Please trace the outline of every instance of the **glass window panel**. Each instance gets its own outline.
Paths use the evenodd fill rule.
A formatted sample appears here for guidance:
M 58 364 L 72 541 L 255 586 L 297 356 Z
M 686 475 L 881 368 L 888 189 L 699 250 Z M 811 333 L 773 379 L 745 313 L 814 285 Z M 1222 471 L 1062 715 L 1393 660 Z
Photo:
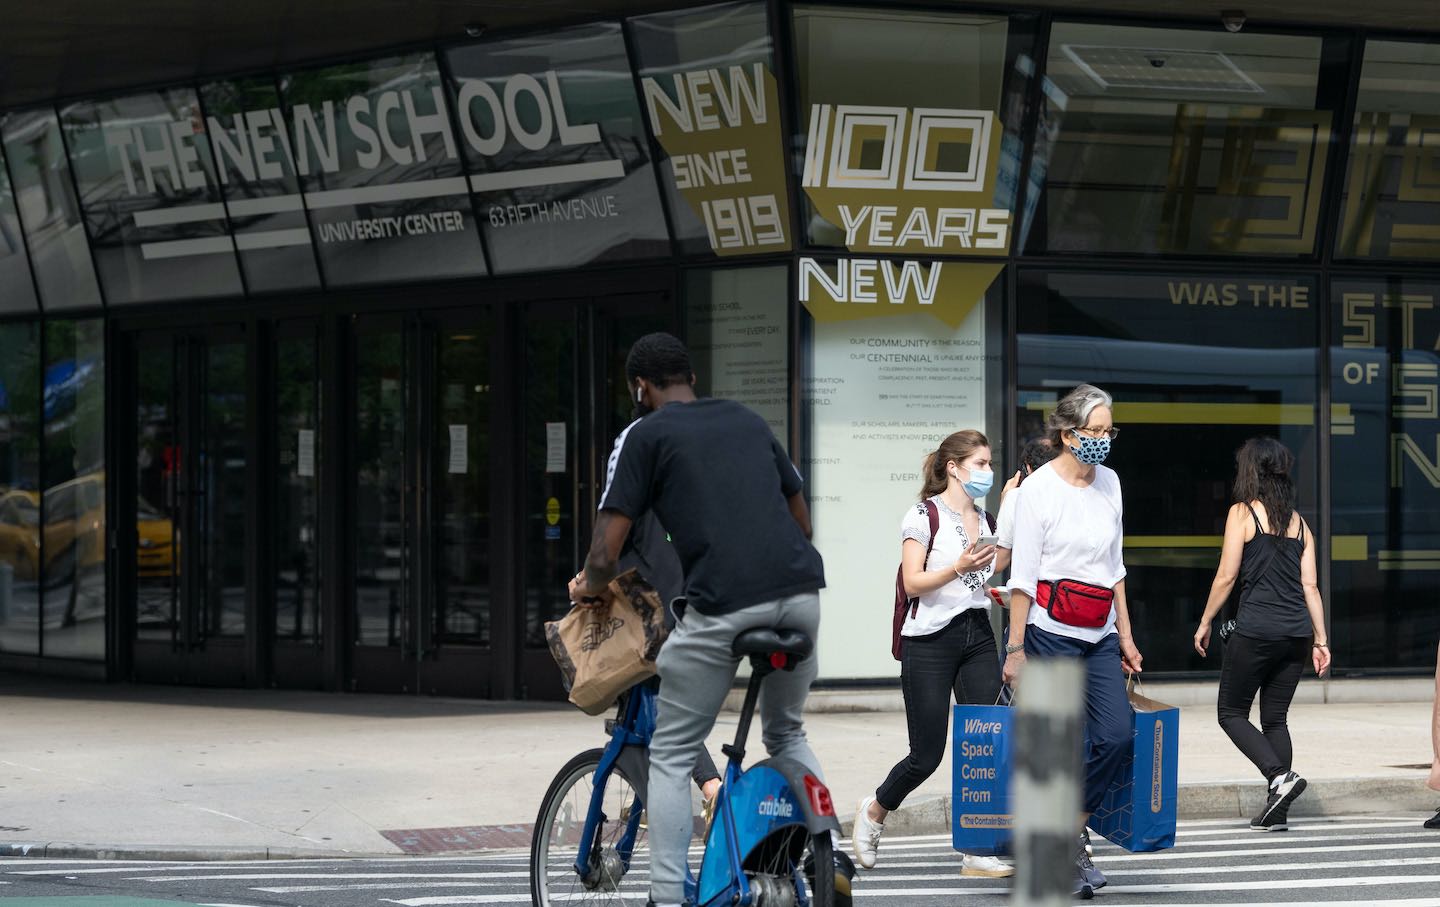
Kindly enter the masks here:
M 686 336 L 697 380 L 696 389 L 701 396 L 733 399 L 763 416 L 782 445 L 789 447 L 790 403 L 788 265 L 762 267 L 692 270 L 686 274 L 685 312 Z
M 43 401 L 44 443 L 42 521 L 43 649 L 44 656 L 103 660 L 105 656 L 106 572 L 104 322 L 100 319 L 46 321 L 44 332 L 45 359 Z
M 66 106 L 60 115 L 99 274 L 108 302 L 116 304 L 241 294 L 241 285 L 233 240 L 229 235 L 197 96 L 192 89 L 181 88 Z
M 0 312 L 36 312 L 37 304 L 30 269 L 11 185 L 5 166 L 5 156 L 0 152 Z
M 1174 670 L 1217 670 L 1218 662 L 1201 660 L 1191 649 L 1189 632 L 1205 605 L 1218 561 L 1221 534 L 1232 497 L 1235 452 L 1249 437 L 1275 436 L 1295 453 L 1299 510 L 1316 526 L 1317 488 L 1318 300 L 1312 279 L 1271 276 L 1137 275 L 1026 272 L 1022 274 L 1018 313 L 1018 438 L 1021 444 L 1043 434 L 1043 420 L 1066 392 L 1082 382 L 1097 385 L 1115 397 L 1115 423 L 1122 431 L 1107 462 L 1119 474 L 1125 498 L 1127 591 L 1138 644 L 1148 663 Z
M 1029 249 L 1076 252 L 1310 255 L 1314 249 L 1333 110 L 1316 108 L 1322 38 L 1228 33 L 1218 29 L 1196 30 L 1120 27 L 1109 24 L 1055 23 L 1049 43 L 1046 101 L 1036 165 L 1044 168 L 1046 189 Z
M 357 645 L 399 646 L 405 631 L 407 542 L 405 526 L 406 448 L 407 400 L 411 389 L 405 375 L 410 364 L 405 354 L 404 335 L 398 331 L 355 335 L 354 466 L 354 597 L 353 640 Z
M 877 559 L 898 564 L 901 549 L 900 520 L 919 498 L 922 460 L 949 434 L 968 427 L 985 432 L 1003 463 L 1003 339 L 1000 334 L 1004 282 L 1001 263 L 931 262 L 935 290 L 928 306 L 921 306 L 913 288 L 901 304 L 859 305 L 836 301 L 826 287 L 839 280 L 854 281 L 855 269 L 875 277 L 871 263 L 856 259 L 820 260 L 801 258 L 797 277 L 807 368 L 801 391 L 810 430 L 809 447 L 801 467 L 814 517 L 814 543 L 825 560 L 827 589 L 820 592 L 827 617 L 856 628 L 860 638 L 889 638 L 889 613 L 872 605 L 893 595 L 893 575 L 876 569 Z M 821 638 L 821 661 L 844 662 L 846 677 L 894 677 L 895 663 L 884 645 L 856 648 L 839 635 Z M 998 495 L 984 502 L 992 513 L 998 510 Z
M 196 349 L 201 388 L 199 437 L 192 439 L 198 448 L 194 490 L 202 495 L 194 514 L 200 536 L 199 562 L 200 580 L 198 608 L 199 633 L 203 638 L 244 636 L 246 632 L 246 598 L 248 575 L 246 568 L 247 454 L 247 359 L 245 342 L 213 341 Z
M 639 258 L 669 256 L 671 251 L 651 154 L 619 23 L 600 23 L 534 36 L 456 47 L 445 53 L 464 151 L 474 175 L 470 179 L 495 271 L 515 272 Z
M 282 113 L 275 81 L 267 77 L 210 83 L 200 89 L 206 115 L 206 131 L 211 144 L 247 290 L 251 293 L 319 287 L 319 275 L 292 155 L 292 140 Z
M 524 394 L 524 458 L 526 473 L 522 496 L 524 555 L 524 647 L 546 648 L 545 622 L 562 619 L 571 606 L 563 588 L 581 549 L 577 536 L 576 493 L 580 469 L 573 454 L 580 417 L 579 389 L 582 360 L 578 354 L 577 317 L 570 303 L 553 306 L 532 306 L 527 309 L 523 330 Z M 566 458 L 561 471 L 551 471 L 550 454 L 555 443 L 561 443 Z M 566 434 L 563 441 L 551 438 L 549 426 L 554 425 Z M 613 421 L 615 402 L 608 401 Z
M 439 495 L 434 502 L 438 517 L 439 551 L 434 632 L 443 639 L 481 644 L 490 643 L 490 534 L 492 528 L 490 490 L 491 330 L 488 320 L 478 319 L 467 327 L 441 330 L 435 338 L 437 370 L 432 472 Z
M 1341 230 L 1337 242 L 1337 254 L 1348 257 L 1440 259 L 1440 44 L 1372 41 L 1366 42 L 1361 80 L 1357 97 L 1355 130 L 1349 159 Z
M 1440 579 L 1440 380 L 1440 282 L 1392 277 L 1335 281 L 1331 296 L 1331 497 L 1332 517 L 1330 606 L 1333 616 L 1331 645 L 1338 669 L 1433 669 L 1440 628 L 1440 609 L 1436 605 L 1436 589 Z
M 319 631 L 320 558 L 318 533 L 319 527 L 320 395 L 318 330 L 311 329 L 300 336 L 284 336 L 276 342 L 276 399 L 274 411 L 278 460 L 275 491 L 275 637 L 282 640 L 314 641 Z
M 101 305 L 101 297 L 57 117 L 53 110 L 45 109 L 0 115 L 0 129 L 19 216 L 28 244 L 31 261 L 45 310 L 51 312 Z
M 486 274 L 486 268 L 450 117 L 446 107 L 435 55 L 422 53 L 294 73 L 281 78 L 282 94 L 290 116 L 294 152 L 327 285 L 336 286 Z
M 39 655 L 40 630 L 40 453 L 40 357 L 37 321 L 0 324 L 0 652 Z
M 1009 249 L 1013 182 L 999 180 L 1006 118 L 1001 108 L 1009 25 L 1007 17 L 909 11 L 799 7 L 793 14 L 801 114 L 796 145 L 806 149 L 800 174 L 806 200 L 806 221 L 812 245 L 885 253 L 939 253 L 961 255 L 1004 255 Z
M 168 333 L 159 341 L 136 347 L 134 363 L 137 500 L 136 541 L 135 639 L 178 642 L 180 638 L 180 592 L 184 577 L 181 571 L 180 527 L 183 516 L 183 452 L 178 441 L 179 405 L 176 345 Z
M 765 3 L 726 3 L 697 10 L 656 14 L 631 20 L 644 100 L 651 130 L 667 157 L 661 166 L 674 233 L 684 253 L 723 256 L 785 251 L 791 247 L 784 138 Z

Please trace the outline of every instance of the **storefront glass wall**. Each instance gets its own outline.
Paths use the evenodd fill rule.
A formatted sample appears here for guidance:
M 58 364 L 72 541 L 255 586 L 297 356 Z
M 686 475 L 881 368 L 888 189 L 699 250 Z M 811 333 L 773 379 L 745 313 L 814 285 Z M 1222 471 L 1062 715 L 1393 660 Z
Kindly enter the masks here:
M 1085 380 L 1115 393 L 1121 436 L 1113 460 L 1126 489 L 1130 592 L 1148 664 L 1160 671 L 1213 670 L 1172 635 L 1197 617 L 1210 583 L 1239 443 L 1256 434 L 1275 434 L 1298 454 L 1299 507 L 1320 538 L 1339 669 L 1420 668 L 1439 613 L 1423 592 L 1438 570 L 1425 495 L 1440 485 L 1424 422 L 1434 417 L 1433 283 L 1404 269 L 1440 251 L 1438 43 L 1056 20 L 1043 35 L 1031 15 L 755 2 L 751 0 L 313 68 L 136 94 L 0 116 L 0 310 L 53 312 L 120 305 L 682 260 L 679 309 L 704 392 L 741 399 L 762 414 L 793 452 L 808 480 L 818 544 L 831 570 L 826 611 L 867 638 L 883 633 L 898 518 L 916 498 L 923 455 L 958 427 L 986 430 L 1003 472 L 1061 393 Z M 490 647 L 509 630 L 491 619 L 497 565 L 459 553 L 499 546 L 489 474 L 492 353 L 487 316 L 460 329 L 360 331 L 354 339 L 355 410 L 339 422 L 355 490 L 351 618 L 353 644 L 408 649 L 446 639 Z M 3 507 L 41 489 L 62 526 L 37 534 L 34 570 L 15 548 L 9 616 L 24 614 L 23 575 L 34 581 L 33 629 L 0 619 L 0 649 L 100 658 L 104 635 L 81 632 L 103 596 L 105 546 L 60 556 L 63 538 L 85 538 L 85 487 L 104 488 L 104 397 L 100 320 L 0 324 L 11 427 Z M 322 640 L 323 553 L 315 518 L 325 465 L 317 339 L 303 327 L 281 333 L 264 386 L 279 389 L 269 502 L 278 521 L 261 625 L 296 644 Z M 578 409 L 624 385 L 589 353 L 603 319 L 596 300 L 578 288 L 551 312 L 528 302 L 513 355 L 563 379 L 518 392 L 515 402 L 559 413 L 523 427 L 525 456 L 554 459 L 557 418 L 579 444 Z M 564 470 L 524 484 L 523 612 L 512 619 L 520 648 L 542 644 L 543 622 L 566 604 L 535 592 L 566 572 L 579 498 Z M 243 558 L 217 562 L 214 634 L 245 634 Z M 826 678 L 893 677 L 883 646 L 855 656 L 852 637 L 831 636 Z M 1358 82 L 1350 148 L 1333 147 L 1347 66 Z M 405 483 L 420 470 L 455 511 L 418 507 Z M 16 425 L 41 434 L 30 462 Z M 31 380 L 40 412 L 10 392 Z M 413 572 L 421 562 L 439 584 L 422 592 Z M 752 266 L 715 266 L 718 259 L 770 255 Z M 205 374 L 244 373 L 210 355 Z M 1350 462 L 1386 463 L 1362 480 Z M 456 379 L 413 381 L 427 368 Z M 223 493 L 244 497 L 240 471 Z
M 242 285 L 215 173 L 214 165 L 196 90 L 188 87 L 68 105 L 59 114 L 98 273 L 107 303 L 116 304 L 240 295 Z
M 1322 191 L 1337 97 L 1327 100 L 1318 93 L 1322 38 L 1203 30 L 1118 27 L 1112 24 L 1056 22 L 1050 33 L 1045 99 L 1044 194 L 1027 247 L 1033 252 L 1082 253 L 1310 256 L 1316 245 Z
M 701 9 L 635 18 L 630 23 L 650 130 L 665 156 L 661 168 L 671 215 L 672 231 L 683 254 L 728 256 L 788 251 L 793 247 L 779 85 L 775 74 L 774 51 L 764 2 L 722 4 Z
M 1440 257 L 1440 105 L 1440 45 L 1374 40 L 1366 42 L 1357 100 L 1353 135 L 1344 191 L 1343 216 L 1336 242 L 1336 256 L 1380 262 L 1406 259 L 1432 261 Z
M 1428 278 L 1339 278 L 1332 286 L 1329 316 L 1331 324 L 1330 372 L 1332 403 L 1330 435 L 1332 544 L 1331 587 L 1334 656 L 1348 663 L 1382 669 L 1426 667 L 1434 657 L 1433 646 L 1440 629 L 1435 577 L 1440 569 L 1440 371 L 1440 283 Z
M 38 323 L 31 320 L 0 325 L 0 384 L 4 391 L 0 398 L 0 512 L 0 652 L 36 655 L 40 652 L 40 589 L 42 548 L 40 503 L 41 375 Z
M 670 246 L 654 168 L 620 24 L 599 23 L 538 36 L 472 44 L 450 50 L 446 57 L 466 158 L 471 168 L 470 186 L 497 274 L 670 256 Z
M 305 214 L 294 158 L 284 150 L 289 147 L 276 80 L 269 77 L 216 81 L 201 87 L 200 97 L 205 110 L 208 135 L 215 152 L 217 172 L 246 290 L 249 294 L 317 288 L 321 282 Z
M 104 322 L 100 319 L 46 321 L 44 327 L 43 443 L 41 467 L 43 492 L 40 503 L 42 546 L 41 580 L 43 597 L 41 613 L 42 651 L 45 656 L 99 660 L 105 658 L 107 538 L 105 413 L 106 407 Z
M 11 182 L 6 171 L 4 154 L 0 152 L 0 313 L 33 313 L 38 309 L 29 262 L 24 245 Z
M 1233 272 L 1119 276 L 1089 272 L 1026 271 L 1021 276 L 1017 331 L 1017 434 L 1022 440 L 1045 435 L 1044 421 L 1060 397 L 1078 383 L 1092 383 L 1113 394 L 1115 424 L 1121 430 L 1107 462 L 1120 476 L 1125 502 L 1125 558 L 1130 613 L 1148 665 L 1168 671 L 1218 669 L 1191 650 L 1189 633 L 1205 606 L 1216 566 L 1235 475 L 1234 454 L 1247 438 L 1265 434 L 1279 439 L 1295 453 L 1298 508 L 1313 527 L 1317 522 L 1318 289 L 1313 279 Z
M 19 216 L 44 309 L 47 313 L 100 306 L 101 298 L 97 280 L 57 116 L 51 109 L 0 114 L 0 131 Z

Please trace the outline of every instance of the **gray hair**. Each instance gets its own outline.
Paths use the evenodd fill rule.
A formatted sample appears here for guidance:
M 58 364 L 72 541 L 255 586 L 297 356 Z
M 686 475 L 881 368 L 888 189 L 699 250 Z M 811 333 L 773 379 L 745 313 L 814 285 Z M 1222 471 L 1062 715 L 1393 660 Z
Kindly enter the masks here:
M 1054 410 L 1047 419 L 1046 425 L 1051 442 L 1059 449 L 1063 442 L 1063 435 L 1070 430 L 1084 427 L 1088 422 L 1090 416 L 1097 407 L 1104 406 L 1113 410 L 1113 397 L 1107 392 L 1090 384 L 1083 384 L 1076 387 L 1061 399 Z

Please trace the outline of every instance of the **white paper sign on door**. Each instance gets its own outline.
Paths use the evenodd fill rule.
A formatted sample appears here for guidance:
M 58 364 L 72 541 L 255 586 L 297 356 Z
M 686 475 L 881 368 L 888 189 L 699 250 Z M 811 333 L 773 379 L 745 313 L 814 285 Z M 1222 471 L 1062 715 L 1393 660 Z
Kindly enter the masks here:
M 448 463 L 448 473 L 455 474 L 464 474 L 468 472 L 468 424 L 451 424 L 448 426 L 450 443 Z
M 566 473 L 566 441 L 567 427 L 565 422 L 546 422 L 546 473 Z
M 298 431 L 297 470 L 298 477 L 313 477 L 315 473 L 315 431 L 303 429 Z

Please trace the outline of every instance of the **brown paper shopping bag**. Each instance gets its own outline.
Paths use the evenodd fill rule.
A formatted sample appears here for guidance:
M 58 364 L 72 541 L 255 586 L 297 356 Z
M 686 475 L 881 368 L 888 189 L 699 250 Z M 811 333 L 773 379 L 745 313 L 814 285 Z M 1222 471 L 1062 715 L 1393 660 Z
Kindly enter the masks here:
M 622 692 L 656 673 L 655 661 L 665 634 L 662 605 L 655 589 L 635 571 L 631 569 L 610 582 L 610 601 L 597 605 L 575 605 L 565 617 L 545 624 L 547 643 L 560 669 L 571 701 L 588 714 L 596 715 L 608 710 Z

